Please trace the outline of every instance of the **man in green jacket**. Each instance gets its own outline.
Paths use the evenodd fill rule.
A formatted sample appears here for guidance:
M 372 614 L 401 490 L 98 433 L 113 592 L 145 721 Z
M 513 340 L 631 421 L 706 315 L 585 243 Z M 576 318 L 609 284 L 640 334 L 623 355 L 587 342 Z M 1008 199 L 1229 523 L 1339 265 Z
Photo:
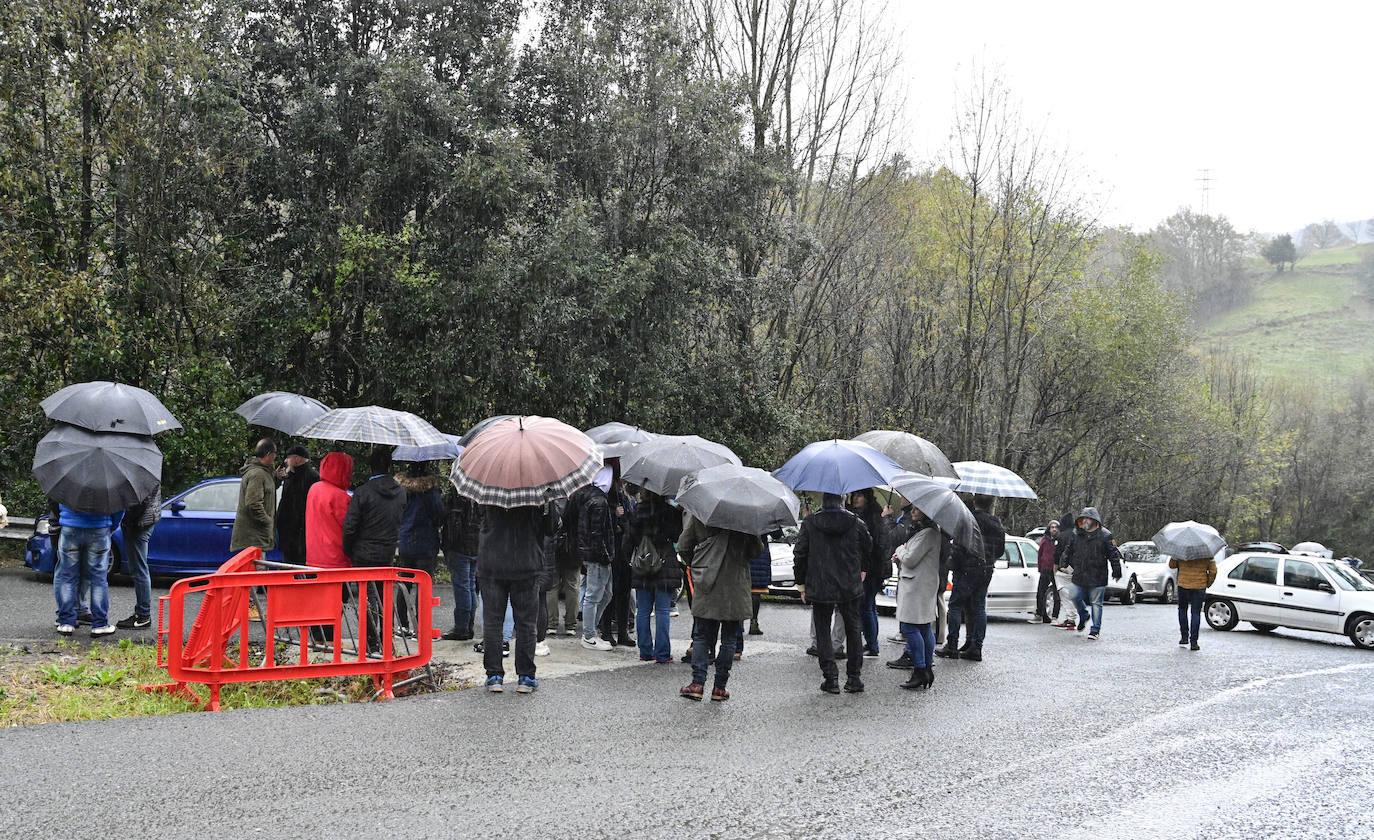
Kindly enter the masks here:
M 694 626 L 692 649 L 693 681 L 679 691 L 681 696 L 694 701 L 702 701 L 712 653 L 719 642 L 719 652 L 715 659 L 715 677 L 710 699 L 717 702 L 728 700 L 730 696 L 727 686 L 742 622 L 752 616 L 750 560 L 761 552 L 764 543 L 756 536 L 709 526 L 688 515 L 677 544 L 677 550 L 688 567 L 694 593 L 691 604 Z
M 260 547 L 265 552 L 275 545 L 276 482 L 273 468 L 277 452 L 276 444 L 271 438 L 259 440 L 252 457 L 247 460 L 242 470 L 236 516 L 231 535 L 230 550 L 236 552 L 249 547 Z

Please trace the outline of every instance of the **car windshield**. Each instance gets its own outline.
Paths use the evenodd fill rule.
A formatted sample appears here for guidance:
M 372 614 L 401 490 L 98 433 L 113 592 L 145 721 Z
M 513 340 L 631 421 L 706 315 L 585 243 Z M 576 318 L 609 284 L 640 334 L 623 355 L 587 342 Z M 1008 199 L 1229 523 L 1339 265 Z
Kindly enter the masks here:
M 1121 552 L 1123 556 L 1127 561 L 1137 563 L 1164 563 L 1162 555 L 1158 554 L 1152 547 L 1140 545 L 1128 545 L 1121 548 Z
M 1334 562 L 1326 562 L 1321 565 L 1336 581 L 1339 587 L 1348 591 L 1374 591 L 1374 584 L 1365 578 L 1348 565 Z

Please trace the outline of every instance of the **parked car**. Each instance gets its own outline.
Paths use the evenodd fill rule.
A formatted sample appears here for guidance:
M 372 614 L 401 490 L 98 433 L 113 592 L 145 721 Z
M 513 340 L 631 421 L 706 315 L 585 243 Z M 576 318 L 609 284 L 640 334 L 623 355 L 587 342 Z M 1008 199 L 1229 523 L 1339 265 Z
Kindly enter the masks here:
M 1130 541 L 1121 545 L 1120 549 L 1124 563 L 1123 577 L 1129 589 L 1131 578 L 1135 581 L 1136 591 L 1130 594 L 1131 602 L 1142 598 L 1155 598 L 1161 603 L 1177 603 L 1177 570 L 1168 568 L 1169 555 L 1160 553 L 1152 541 Z M 1126 574 L 1128 568 L 1131 575 Z
M 772 582 L 769 588 L 770 594 L 800 597 L 800 593 L 796 586 L 793 559 L 793 546 L 800 531 L 797 527 L 783 529 L 780 539 L 770 539 L 768 544 L 772 568 Z
M 1039 575 L 1037 568 L 1037 546 L 1032 540 L 1008 535 L 1002 558 L 996 562 L 992 580 L 988 589 L 987 608 L 989 613 L 1012 614 L 1033 613 L 1035 609 L 1036 593 Z M 881 614 L 895 614 L 897 580 L 895 566 L 892 575 L 885 582 L 883 590 L 877 594 L 876 603 Z
M 1287 549 L 1280 543 L 1269 541 L 1252 541 L 1237 545 L 1232 550 L 1234 554 L 1247 553 L 1263 553 L 1284 555 L 1289 553 Z
M 229 544 L 236 513 L 240 479 L 236 476 L 208 479 L 164 501 L 158 524 L 154 530 L 149 545 L 149 569 L 153 575 L 182 576 L 211 573 L 230 557 Z M 41 574 L 52 574 L 56 561 L 48 531 L 48 519 L 46 515 L 39 518 L 26 547 L 24 562 L 26 566 Z M 122 529 L 116 529 L 112 539 L 111 574 L 124 573 L 124 538 Z M 268 559 L 280 560 L 280 551 L 276 549 L 268 553 Z
M 1268 633 L 1279 627 L 1345 634 L 1359 648 L 1374 649 L 1374 584 L 1347 565 L 1331 560 L 1302 556 L 1255 553 L 1237 554 L 1222 562 L 1217 579 L 1207 591 L 1204 612 L 1208 625 L 1217 631 L 1228 631 L 1244 620 L 1263 633 Z

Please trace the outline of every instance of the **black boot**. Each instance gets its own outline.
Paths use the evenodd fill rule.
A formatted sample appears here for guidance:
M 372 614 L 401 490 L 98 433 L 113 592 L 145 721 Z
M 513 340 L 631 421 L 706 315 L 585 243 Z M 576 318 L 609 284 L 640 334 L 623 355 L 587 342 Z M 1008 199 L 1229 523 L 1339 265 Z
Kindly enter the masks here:
M 837 694 L 841 693 L 841 689 L 837 679 L 838 678 L 826 677 L 820 687 L 820 691 L 830 694 Z
M 966 651 L 961 651 L 961 658 L 969 661 L 980 662 L 983 660 L 981 644 L 969 646 Z
M 757 621 L 752 621 L 748 633 L 750 635 L 763 635 L 763 632 L 760 628 Z
M 913 667 L 913 664 L 909 654 L 905 652 L 897 659 L 886 662 L 886 667 L 899 670 L 904 670 Z
M 936 656 L 941 658 L 956 659 L 960 658 L 960 650 L 954 646 L 953 641 L 941 648 L 937 648 L 934 652 Z
M 966 640 L 964 644 L 959 647 L 960 654 L 965 654 L 974 647 L 972 640 Z
M 926 687 L 925 678 L 925 670 L 920 668 L 913 668 L 907 681 L 901 684 L 901 688 L 911 690 L 922 689 Z
M 933 668 L 932 666 L 928 666 L 924 669 L 925 677 L 925 687 L 928 688 L 932 687 L 935 679 Z

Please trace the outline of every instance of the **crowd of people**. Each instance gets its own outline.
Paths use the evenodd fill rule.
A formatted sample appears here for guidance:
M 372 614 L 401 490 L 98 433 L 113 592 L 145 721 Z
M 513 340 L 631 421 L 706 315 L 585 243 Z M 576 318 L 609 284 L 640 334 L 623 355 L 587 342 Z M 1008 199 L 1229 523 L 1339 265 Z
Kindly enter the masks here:
M 458 493 L 425 462 L 411 463 L 395 474 L 389 447 L 374 447 L 367 457 L 367 479 L 354 487 L 354 459 L 342 450 L 325 454 L 317 472 L 305 447 L 290 447 L 280 468 L 276 442 L 263 438 L 243 465 L 230 550 L 280 547 L 285 563 L 324 568 L 391 565 L 435 573 L 441 553 L 451 577 L 454 601 L 447 641 L 472 641 L 482 656 L 488 691 L 505 691 L 505 658 L 514 657 L 517 693 L 538 690 L 536 658 L 550 654 L 547 637 L 563 633 L 593 652 L 636 646 L 642 662 L 672 663 L 670 626 L 683 597 L 692 615 L 691 647 L 681 660 L 691 663 L 692 679 L 679 693 L 690 700 L 726 701 L 732 665 L 742 654 L 746 633 L 760 636 L 759 600 L 772 581 L 767 537 L 710 527 L 679 510 L 673 499 L 622 482 L 615 458 L 570 498 L 539 506 L 508 508 L 479 505 Z M 977 551 L 956 544 L 915 506 L 882 507 L 872 489 L 843 496 L 824 493 L 819 509 L 803 517 L 793 551 L 796 586 L 812 614 L 813 646 L 826 694 L 863 692 L 863 660 L 880 656 L 876 597 L 895 570 L 900 656 L 885 665 L 908 673 L 902 688 L 922 691 L 934 684 L 936 658 L 983 661 L 988 590 L 1006 539 L 991 496 L 973 495 L 970 504 L 982 543 Z M 150 624 L 151 598 L 146 549 L 162 503 L 156 491 L 122 514 L 91 514 L 56 505 L 61 537 L 54 586 L 58 633 L 69 634 L 84 617 L 96 636 Z M 1095 508 L 1049 523 L 1039 543 L 1036 620 L 1099 638 L 1108 574 L 1121 579 L 1120 553 Z M 1215 562 L 1173 560 L 1179 574 L 1180 643 L 1196 651 L 1202 593 L 1216 576 Z M 136 603 L 133 615 L 111 626 L 105 580 L 111 531 L 122 526 Z M 380 596 L 368 594 L 367 635 L 372 652 L 381 644 Z M 412 613 L 402 598 L 394 620 L 397 633 L 413 635 Z

